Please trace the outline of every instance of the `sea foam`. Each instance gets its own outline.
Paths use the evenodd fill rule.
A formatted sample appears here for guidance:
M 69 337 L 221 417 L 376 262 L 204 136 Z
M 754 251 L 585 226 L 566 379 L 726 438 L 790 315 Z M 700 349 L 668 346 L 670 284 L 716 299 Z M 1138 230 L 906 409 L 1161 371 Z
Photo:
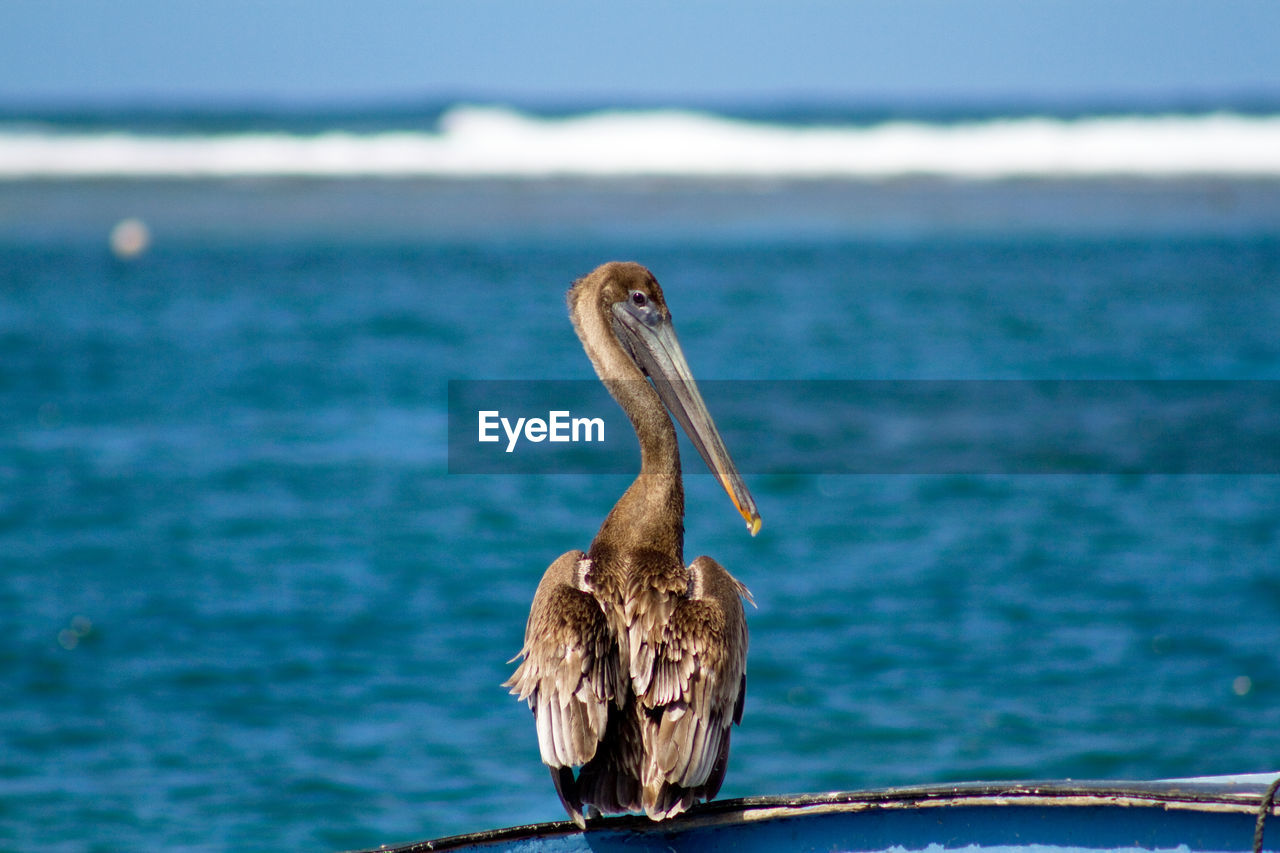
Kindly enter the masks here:
M 560 176 L 605 177 L 646 176 L 803 179 L 810 178 L 878 179 L 917 175 L 968 179 L 1105 177 L 1280 176 L 1280 114 L 1118 115 L 1067 119 L 1027 116 L 952 122 L 894 121 L 861 125 L 792 125 L 744 120 L 684 110 L 608 111 L 558 118 L 538 117 L 502 107 L 459 106 L 443 114 L 435 131 L 400 130 L 375 132 L 161 134 L 133 131 L 72 132 L 26 127 L 0 128 L 0 178 L 329 176 L 542 178 Z

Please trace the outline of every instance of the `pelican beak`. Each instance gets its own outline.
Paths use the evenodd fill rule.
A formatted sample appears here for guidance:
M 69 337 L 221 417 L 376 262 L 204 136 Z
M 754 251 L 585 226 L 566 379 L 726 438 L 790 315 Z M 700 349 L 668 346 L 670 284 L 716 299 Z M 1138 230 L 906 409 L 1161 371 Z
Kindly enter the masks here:
M 629 303 L 623 302 L 612 307 L 619 337 L 649 378 L 663 403 L 679 423 L 711 471 L 716 477 L 744 519 L 752 536 L 757 535 L 762 523 L 755 502 L 731 458 L 698 390 L 669 317 L 664 317 L 652 310 L 637 310 Z

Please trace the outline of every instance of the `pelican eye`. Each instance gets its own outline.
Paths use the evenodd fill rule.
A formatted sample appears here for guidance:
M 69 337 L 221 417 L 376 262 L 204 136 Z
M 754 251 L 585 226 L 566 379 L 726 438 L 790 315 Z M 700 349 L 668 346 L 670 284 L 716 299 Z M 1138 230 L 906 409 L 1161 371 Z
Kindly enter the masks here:
M 648 301 L 646 295 L 640 291 L 636 290 L 631 292 L 630 297 L 633 304 L 638 307 L 645 307 Z

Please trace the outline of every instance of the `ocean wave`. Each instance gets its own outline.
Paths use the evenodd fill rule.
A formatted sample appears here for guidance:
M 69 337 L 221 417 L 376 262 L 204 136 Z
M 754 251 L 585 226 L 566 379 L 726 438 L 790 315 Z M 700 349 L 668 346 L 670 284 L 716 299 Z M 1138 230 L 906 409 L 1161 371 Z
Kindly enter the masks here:
M 298 133 L 157 134 L 131 131 L 74 132 L 26 127 L 0 127 L 0 179 L 117 177 L 124 178 L 165 177 L 210 178 L 254 176 L 524 178 L 570 177 L 815 178 L 880 179 L 917 175 L 969 179 L 1107 177 L 1280 176 L 1280 114 L 1123 115 L 1067 119 L 1027 116 L 957 122 L 894 121 L 865 125 L 790 125 L 728 118 L 708 113 L 677 110 L 610 111 L 560 118 L 539 117 L 500 107 L 460 106 L 445 112 L 434 130 Z

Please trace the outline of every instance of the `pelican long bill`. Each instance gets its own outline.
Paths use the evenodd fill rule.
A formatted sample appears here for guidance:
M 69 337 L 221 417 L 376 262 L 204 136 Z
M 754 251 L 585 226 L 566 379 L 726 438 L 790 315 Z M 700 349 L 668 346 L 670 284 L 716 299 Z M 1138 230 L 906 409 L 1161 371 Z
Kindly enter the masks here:
M 663 403 L 676 419 L 743 517 L 752 536 L 758 534 L 762 520 L 755 503 L 726 447 L 699 391 L 669 318 L 651 310 L 637 309 L 631 302 L 614 305 L 615 327 L 620 337 L 652 382 Z

